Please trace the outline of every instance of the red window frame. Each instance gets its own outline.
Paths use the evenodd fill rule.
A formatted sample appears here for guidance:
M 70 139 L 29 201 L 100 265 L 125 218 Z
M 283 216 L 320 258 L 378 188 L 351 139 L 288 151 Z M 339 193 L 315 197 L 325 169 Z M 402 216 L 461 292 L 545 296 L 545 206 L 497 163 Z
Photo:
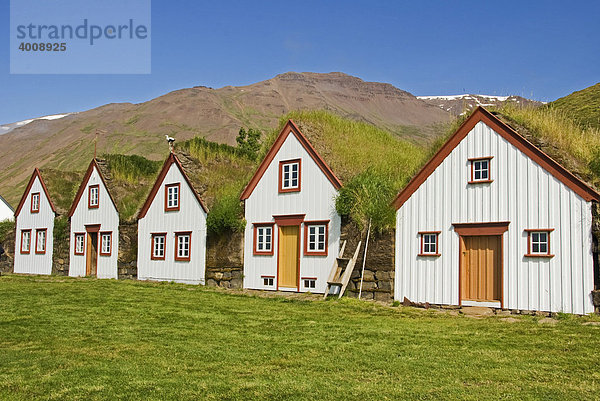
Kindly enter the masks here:
M 178 211 L 180 210 L 181 198 L 181 184 L 179 183 L 174 183 L 170 184 L 166 184 L 165 187 L 165 191 L 164 210 L 168 212 L 173 211 Z M 177 187 L 177 206 L 175 207 L 168 207 L 168 190 L 172 187 Z
M 166 231 L 161 233 L 151 233 L 151 260 L 165 260 L 166 256 L 166 243 L 167 235 Z M 163 248 L 163 255 L 162 257 L 158 257 L 154 255 L 154 251 L 155 239 L 157 237 L 164 237 Z
M 79 233 L 74 233 L 74 255 L 84 255 L 85 253 L 85 238 L 86 233 L 85 233 L 77 232 Z M 82 236 L 83 238 L 83 248 L 82 252 L 77 252 L 77 240 L 78 236 Z
M 30 254 L 31 250 L 32 237 L 31 239 L 32 230 L 30 229 L 23 229 L 25 230 L 21 230 L 21 238 L 20 253 L 23 254 Z M 25 232 L 29 233 L 29 246 L 27 251 L 23 250 L 23 243 L 24 234 Z
M 279 193 L 300 192 L 301 190 L 301 178 L 302 174 L 301 173 L 302 167 L 300 158 L 297 159 L 287 160 L 279 162 L 279 170 L 278 189 Z M 296 162 L 298 165 L 298 184 L 297 188 L 283 188 L 283 166 L 289 164 L 295 164 Z
M 549 228 L 547 229 L 526 229 L 523 231 L 527 232 L 527 253 L 523 256 L 528 257 L 532 257 L 551 258 L 556 255 L 550 253 L 551 249 L 551 233 L 554 229 Z M 547 233 L 547 253 L 531 253 L 531 247 L 532 233 Z
M 488 157 L 484 157 L 470 158 L 468 159 L 470 163 L 470 168 L 471 174 L 470 179 L 468 182 L 469 184 L 473 184 L 490 183 L 494 181 L 491 177 L 491 161 L 493 158 L 493 156 L 486 156 Z M 478 161 L 483 161 L 485 160 L 489 161 L 488 162 L 488 166 L 487 170 L 488 174 L 488 178 L 484 180 L 481 179 L 477 180 L 474 177 L 474 163 Z
M 301 279 L 303 283 L 303 288 L 308 289 L 315 289 L 317 284 L 316 285 L 317 277 L 302 277 Z M 306 281 L 313 281 L 315 285 L 314 287 L 306 286 Z
M 99 197 L 100 199 L 99 192 L 99 184 L 94 184 L 96 185 L 90 185 L 88 188 L 88 208 L 90 209 L 94 209 L 99 208 Z M 92 205 L 91 200 L 91 196 L 92 188 L 96 188 L 97 190 L 97 203 L 94 205 Z
M 274 223 L 270 222 L 263 223 L 253 223 L 253 255 L 263 255 L 270 256 L 274 255 Z M 258 241 L 257 243 L 258 237 L 258 228 L 262 227 L 271 227 L 271 247 L 270 251 L 259 250 L 257 249 Z
M 440 249 L 440 243 L 439 239 L 441 231 L 421 231 L 417 233 L 420 237 L 420 250 L 417 256 L 432 257 L 436 257 L 441 256 Z M 436 237 L 436 252 L 434 253 L 424 253 L 424 235 L 435 235 Z
M 44 254 L 46 253 L 47 239 L 47 228 L 44 228 L 40 229 L 36 229 L 35 250 L 35 254 Z M 39 232 L 44 232 L 44 247 L 43 251 L 39 251 L 38 248 Z
M 190 261 L 191 257 L 192 241 L 191 242 L 192 231 L 185 231 L 181 232 L 175 232 L 175 252 L 174 257 L 175 261 Z M 179 236 L 189 235 L 189 243 L 188 256 L 186 257 L 179 257 L 178 254 L 178 250 Z
M 316 220 L 312 221 L 304 221 L 304 256 L 328 256 L 328 248 L 329 226 L 330 220 Z M 324 251 L 310 251 L 308 248 L 308 238 L 309 234 L 308 232 L 310 226 L 315 226 L 318 225 L 325 225 L 325 246 Z
M 263 280 L 263 286 L 271 287 L 275 286 L 275 276 L 269 275 L 261 275 L 261 279 Z M 270 279 L 272 282 L 272 284 L 265 284 L 264 281 Z
M 30 212 L 33 213 L 39 213 L 40 207 L 40 201 L 41 199 L 40 192 L 35 192 L 37 193 L 32 193 L 31 196 Z M 37 196 L 38 201 L 37 202 L 37 207 L 38 208 L 34 209 L 34 204 L 33 202 L 34 196 Z
M 104 231 L 106 232 L 99 232 L 99 255 L 102 256 L 111 256 L 112 252 L 112 247 L 113 243 L 112 232 Z M 103 236 L 104 236 L 109 234 L 110 238 L 110 243 L 109 252 L 107 253 L 103 252 Z

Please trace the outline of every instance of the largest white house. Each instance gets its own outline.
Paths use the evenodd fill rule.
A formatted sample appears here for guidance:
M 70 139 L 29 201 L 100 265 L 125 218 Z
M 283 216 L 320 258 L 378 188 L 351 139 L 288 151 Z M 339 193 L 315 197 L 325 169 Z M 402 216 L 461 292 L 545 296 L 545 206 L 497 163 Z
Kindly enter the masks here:
M 341 220 L 335 208 L 335 198 L 342 184 L 295 124 L 289 119 L 240 197 L 245 202 L 245 215 L 246 221 L 244 253 L 244 288 L 323 293 L 327 285 L 326 281 L 339 251 Z
M 424 303 L 458 305 L 478 305 L 510 309 L 586 314 L 595 311 L 591 294 L 594 288 L 594 273 L 592 227 L 592 203 L 600 199 L 600 195 L 491 113 L 480 107 L 459 128 L 398 196 L 395 202 L 396 211 L 395 299 Z

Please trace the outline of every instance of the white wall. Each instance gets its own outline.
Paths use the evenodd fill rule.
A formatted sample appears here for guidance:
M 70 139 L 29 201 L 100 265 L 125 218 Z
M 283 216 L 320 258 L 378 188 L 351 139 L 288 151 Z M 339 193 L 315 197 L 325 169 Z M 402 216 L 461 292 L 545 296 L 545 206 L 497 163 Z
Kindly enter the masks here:
M 173 162 L 163 182 L 145 216 L 138 221 L 138 280 L 165 280 L 198 284 L 205 284 L 206 234 L 206 214 L 177 166 Z M 190 261 L 175 261 L 175 233 L 179 231 L 192 231 Z M 180 190 L 180 211 L 165 212 L 164 208 L 165 200 L 165 184 L 181 183 Z M 165 244 L 165 260 L 151 260 L 152 233 L 162 233 L 167 232 Z
M 327 278 L 339 251 L 341 220 L 335 209 L 335 198 L 338 192 L 294 135 L 290 133 L 248 199 L 245 202 L 245 216 L 247 223 L 245 230 L 244 259 L 244 288 L 265 289 L 276 289 L 276 284 L 272 287 L 264 287 L 261 275 L 273 275 L 277 283 L 277 274 L 278 226 L 274 226 L 273 244 L 274 254 L 270 256 L 253 256 L 253 223 L 274 222 L 273 215 L 306 214 L 305 220 L 330 220 L 329 229 L 328 256 L 304 256 L 304 224 L 300 228 L 300 277 L 317 277 L 315 289 L 303 289 L 303 282 L 300 282 L 300 291 L 324 292 Z M 301 192 L 278 193 L 279 161 L 301 158 Z
M 3 221 L 8 220 L 13 221 L 14 219 L 14 213 L 13 211 L 5 201 L 0 196 L 0 221 Z
M 457 305 L 459 301 L 459 236 L 454 231 L 452 223 L 511 221 L 503 237 L 504 251 L 503 257 L 504 263 L 503 292 L 504 308 L 549 311 L 582 314 L 594 311 L 590 293 L 593 289 L 593 271 L 591 225 L 591 204 L 584 200 L 482 122 L 479 122 L 474 128 L 397 212 L 395 298 L 401 301 L 405 296 L 412 301 Z M 552 258 L 537 258 L 523 257 L 527 252 L 527 235 L 524 229 L 553 228 L 550 238 Z M 469 185 L 470 171 L 469 157 L 493 156 L 491 167 L 492 183 Z M 418 231 L 440 230 L 440 258 L 418 257 L 419 243 Z
M 84 255 L 74 255 L 75 242 L 74 233 L 86 233 L 86 225 L 100 224 L 100 232 L 112 232 L 112 250 L 110 256 L 101 256 L 98 248 L 97 278 L 118 278 L 117 262 L 119 247 L 119 215 L 109 196 L 108 192 L 102 181 L 95 166 L 71 219 L 70 248 L 70 257 L 69 276 L 85 276 L 86 272 L 86 261 L 87 249 L 85 249 Z M 88 209 L 89 186 L 99 184 L 99 207 L 94 209 Z M 100 247 L 100 239 L 97 246 Z
M 52 209 L 38 177 L 36 177 L 18 216 L 16 220 L 15 254 L 14 265 L 14 273 L 39 274 L 51 275 L 52 269 L 53 241 L 53 232 L 55 215 Z M 47 228 L 46 250 L 45 254 L 35 254 L 36 238 L 36 229 Z M 30 254 L 21 254 L 21 231 L 26 229 L 31 229 Z M 40 204 L 38 213 L 31 213 L 31 193 L 40 192 Z

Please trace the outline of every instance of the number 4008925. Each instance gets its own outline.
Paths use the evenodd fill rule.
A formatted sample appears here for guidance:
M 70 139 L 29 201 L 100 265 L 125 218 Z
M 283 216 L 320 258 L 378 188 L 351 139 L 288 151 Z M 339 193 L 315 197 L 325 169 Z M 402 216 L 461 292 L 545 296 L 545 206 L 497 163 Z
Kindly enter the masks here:
M 62 51 L 66 51 L 66 43 L 34 43 L 22 42 L 19 47 L 19 50 L 24 51 L 35 51 L 33 52 L 42 51 L 56 51 L 54 52 Z

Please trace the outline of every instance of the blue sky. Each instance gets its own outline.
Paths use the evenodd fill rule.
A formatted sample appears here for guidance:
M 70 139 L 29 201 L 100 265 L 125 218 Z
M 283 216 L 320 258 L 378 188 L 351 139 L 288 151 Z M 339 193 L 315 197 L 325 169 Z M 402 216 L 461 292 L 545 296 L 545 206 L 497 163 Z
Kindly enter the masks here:
M 180 88 L 203 85 L 217 88 L 228 85 L 244 85 L 267 79 L 286 71 L 344 72 L 369 81 L 389 82 L 416 95 L 443 95 L 469 93 L 500 95 L 514 94 L 545 101 L 550 101 L 600 81 L 600 1 L 569 2 L 565 1 L 300 1 L 170 1 L 152 0 L 152 74 L 146 75 L 9 75 L 9 1 L 3 1 L 0 7 L 0 21 L 4 38 L 0 43 L 0 124 L 43 115 L 84 110 L 113 102 L 141 102 Z

